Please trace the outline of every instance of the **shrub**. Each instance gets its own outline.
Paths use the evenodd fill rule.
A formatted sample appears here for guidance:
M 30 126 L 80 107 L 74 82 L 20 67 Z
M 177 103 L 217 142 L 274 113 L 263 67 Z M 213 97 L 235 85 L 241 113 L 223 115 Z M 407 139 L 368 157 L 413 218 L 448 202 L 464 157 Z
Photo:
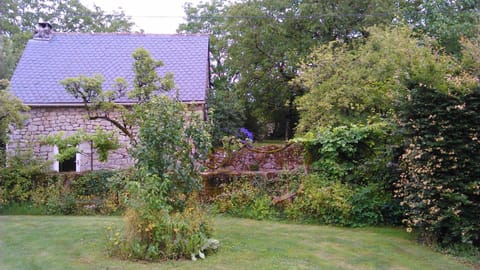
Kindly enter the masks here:
M 211 145 L 207 127 L 204 121 L 200 120 L 198 115 L 192 114 L 187 118 L 188 111 L 184 104 L 164 96 L 154 96 L 152 100 L 142 105 L 137 111 L 140 128 L 138 134 L 138 142 L 131 151 L 136 161 L 136 167 L 141 177 L 147 176 L 147 179 L 151 180 L 150 176 L 157 178 L 157 182 L 151 181 L 152 189 L 159 189 L 161 184 L 165 196 L 173 200 L 169 202 L 164 202 L 175 209 L 182 210 L 183 204 L 188 198 L 191 193 L 201 188 L 200 174 L 201 162 L 206 159 Z M 144 181 L 140 178 L 136 178 L 141 186 Z
M 189 201 L 184 211 L 171 213 L 164 209 L 154 211 L 150 208 L 146 207 L 142 208 L 138 207 L 128 209 L 125 215 L 126 225 L 126 229 L 122 231 L 108 227 L 106 233 L 107 239 L 106 243 L 109 254 L 115 256 L 127 259 L 158 260 L 186 258 L 190 258 L 194 260 L 198 257 L 203 259 L 206 253 L 215 251 L 218 247 L 218 242 L 210 238 L 213 230 L 209 218 L 205 215 L 205 211 L 200 208 L 197 203 L 193 201 Z
M 480 124 L 480 93 L 478 89 L 473 93 L 458 97 L 453 96 L 429 89 L 425 87 L 417 86 L 411 93 L 411 101 L 405 106 L 402 117 L 408 139 L 408 146 L 402 158 L 403 175 L 397 185 L 396 193 L 406 208 L 406 217 L 405 222 L 408 227 L 418 229 L 423 236 L 423 240 L 432 243 L 436 243 L 444 247 L 455 246 L 457 250 L 461 245 L 480 248 L 480 182 L 478 177 L 480 173 Z
M 74 181 L 71 185 L 71 191 L 74 195 L 77 203 L 77 214 L 113 214 L 125 208 L 125 206 L 123 202 L 126 195 L 125 187 L 128 176 L 130 173 L 128 169 L 123 171 L 94 171 L 83 174 Z
M 259 186 L 254 184 L 254 181 L 248 178 L 240 178 L 234 180 L 232 183 L 222 186 L 223 192 L 215 198 L 216 209 L 221 213 L 225 213 L 233 216 L 250 218 L 262 220 L 263 219 L 270 219 L 278 215 L 273 207 L 272 198 L 265 193 L 265 189 L 260 189 Z
M 392 127 L 387 123 L 376 123 L 368 125 L 358 125 L 342 126 L 331 128 L 324 128 L 316 132 L 309 133 L 306 138 L 297 139 L 303 142 L 310 158 L 311 166 L 312 170 L 317 174 L 321 175 L 325 180 L 338 181 L 352 185 L 365 185 L 369 183 L 384 183 L 392 178 L 394 172 L 388 164 L 391 164 L 394 159 L 393 150 L 391 145 L 395 144 L 396 138 L 393 134 Z
M 0 169 L 0 204 L 4 208 L 13 213 L 14 209 L 22 209 L 17 205 L 23 205 L 25 209 L 34 207 L 36 212 L 45 209 L 44 214 L 63 215 L 78 214 L 82 215 L 97 214 L 113 214 L 124 208 L 123 204 L 124 188 L 127 179 L 121 175 L 125 172 L 105 171 L 98 171 L 82 173 L 57 173 L 47 172 L 47 164 L 32 158 L 31 154 L 16 155 L 10 159 L 9 167 Z M 21 214 L 27 211 L 21 210 Z
M 34 157 L 33 153 L 30 149 L 29 151 L 18 152 L 8 158 L 8 167 L 0 167 L 0 204 L 18 203 L 22 203 L 30 201 L 32 195 L 32 191 L 38 186 L 40 185 L 45 176 L 47 170 L 48 164 Z
M 218 241 L 210 239 L 211 231 L 210 224 L 202 209 L 196 205 L 196 192 L 201 186 L 199 171 L 201 170 L 201 161 L 206 159 L 210 145 L 210 138 L 204 122 L 199 119 L 197 115 L 188 113 L 184 104 L 164 96 L 156 96 L 135 108 L 135 112 L 139 122 L 138 142 L 135 142 L 131 152 L 136 161 L 134 173 L 131 177 L 127 187 L 130 193 L 126 215 L 126 224 L 125 231 L 119 234 L 108 232 L 108 246 L 110 254 L 133 259 L 156 260 L 205 257 L 205 252 L 214 242 L 218 246 Z
M 366 186 L 356 188 L 350 200 L 352 206 L 351 213 L 351 218 L 352 226 L 360 226 L 381 224 L 385 222 L 384 215 L 388 214 L 387 208 L 391 206 L 392 196 L 389 194 L 384 192 L 383 187 L 376 184 L 371 184 Z
M 101 170 L 99 171 L 95 171 L 87 172 L 79 177 L 73 182 L 71 184 L 71 188 L 75 193 L 76 195 L 85 196 L 92 195 L 101 196 L 107 194 L 111 187 L 109 179 L 114 176 L 118 172 L 112 171 Z
M 378 184 L 372 184 L 354 187 L 337 181 L 324 180 L 322 176 L 314 174 L 304 175 L 300 173 L 284 174 L 274 179 L 251 178 L 240 178 L 223 187 L 223 191 L 215 199 L 215 206 L 218 212 L 240 217 L 259 219 L 271 219 L 284 218 L 295 221 L 348 226 L 361 226 L 383 224 L 397 224 L 402 213 L 399 209 L 399 202 L 393 199 L 391 194 L 385 191 L 383 186 Z M 281 197 L 285 197 L 284 201 L 274 201 Z
M 303 190 L 286 208 L 286 214 L 288 218 L 295 220 L 300 220 L 325 224 L 350 225 L 351 222 L 350 217 L 352 207 L 350 201 L 354 191 L 346 185 L 338 181 L 333 182 L 324 180 L 317 175 L 312 174 L 305 177 L 303 184 Z

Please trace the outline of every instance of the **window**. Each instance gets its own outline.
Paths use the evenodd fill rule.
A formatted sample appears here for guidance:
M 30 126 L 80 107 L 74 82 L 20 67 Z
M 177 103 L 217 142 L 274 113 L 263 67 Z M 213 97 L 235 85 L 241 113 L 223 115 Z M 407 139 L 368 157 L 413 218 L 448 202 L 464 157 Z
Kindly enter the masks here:
M 80 162 L 81 154 L 77 153 L 76 155 L 68 159 L 61 162 L 60 162 L 56 159 L 53 165 L 53 170 L 59 172 L 80 172 Z M 54 156 L 58 154 L 59 150 L 57 146 L 55 144 L 53 151 Z
M 67 172 L 76 171 L 76 156 L 74 156 L 66 160 L 59 162 L 59 172 Z

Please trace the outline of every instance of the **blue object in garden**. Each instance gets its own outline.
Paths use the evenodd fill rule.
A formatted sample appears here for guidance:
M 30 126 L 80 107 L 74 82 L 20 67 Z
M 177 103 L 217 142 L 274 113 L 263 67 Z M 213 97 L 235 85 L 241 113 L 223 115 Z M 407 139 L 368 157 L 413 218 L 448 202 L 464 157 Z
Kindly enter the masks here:
M 253 143 L 254 137 L 252 132 L 251 132 L 247 129 L 242 127 L 242 128 L 239 129 L 242 138 L 247 139 L 247 138 L 251 140 Z

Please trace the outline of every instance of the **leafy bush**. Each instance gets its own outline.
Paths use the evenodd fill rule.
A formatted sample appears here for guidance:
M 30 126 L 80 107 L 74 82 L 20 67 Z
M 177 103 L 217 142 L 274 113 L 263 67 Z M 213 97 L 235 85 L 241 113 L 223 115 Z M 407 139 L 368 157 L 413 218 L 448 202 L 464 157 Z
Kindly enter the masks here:
M 152 192 L 161 185 L 162 192 L 167 192 L 163 195 L 173 200 L 166 203 L 175 209 L 183 210 L 183 204 L 192 192 L 198 190 L 201 186 L 200 177 L 201 161 L 206 159 L 210 146 L 210 136 L 205 122 L 199 119 L 198 115 L 192 114 L 187 118 L 188 111 L 184 104 L 164 96 L 156 96 L 149 102 L 142 105 L 137 111 L 140 128 L 138 135 L 138 142 L 132 150 L 132 154 L 136 161 L 136 167 L 141 173 L 140 177 L 147 176 L 157 177 L 157 183 L 153 181 L 150 188 Z M 140 185 L 145 181 L 137 179 Z
M 325 180 L 322 176 L 314 174 L 305 175 L 297 173 L 291 174 L 281 174 L 276 179 L 246 178 L 236 179 L 228 185 L 224 185 L 222 193 L 215 198 L 215 205 L 218 212 L 240 217 L 259 219 L 273 219 L 284 218 L 295 221 L 348 226 L 361 226 L 383 224 L 398 224 L 401 213 L 398 209 L 398 203 L 393 199 L 391 194 L 384 192 L 383 185 L 373 184 L 355 187 L 336 181 Z M 286 198 L 279 201 L 280 197 Z
M 46 214 L 51 215 L 71 215 L 76 213 L 77 207 L 75 197 L 69 192 L 64 192 L 64 194 L 60 191 L 51 195 L 48 199 L 46 203 Z
M 351 207 L 350 199 L 353 194 L 353 190 L 344 184 L 337 181 L 333 182 L 323 180 L 320 176 L 312 175 L 307 175 L 303 182 L 303 191 L 287 206 L 286 211 L 287 217 L 294 220 L 300 220 L 318 223 L 327 224 L 350 225 L 350 216 L 352 205 Z
M 5 168 L 0 168 L 0 204 L 5 209 L 13 213 L 14 209 L 20 209 L 23 214 L 27 208 L 35 208 L 36 213 L 41 209 L 45 210 L 44 214 L 58 215 L 83 214 L 110 214 L 115 213 L 123 208 L 124 185 L 126 180 L 121 173 L 110 171 L 98 171 L 82 173 L 57 173 L 47 172 L 47 163 L 34 159 L 31 153 L 21 153 L 9 159 L 9 166 Z M 23 209 L 14 205 L 24 205 Z
M 205 257 L 205 252 L 212 247 L 218 247 L 218 241 L 210 238 L 212 231 L 210 223 L 203 210 L 197 206 L 196 191 L 201 187 L 199 171 L 201 169 L 200 162 L 206 158 L 210 146 L 209 142 L 210 138 L 205 123 L 194 114 L 189 115 L 184 104 L 164 96 L 155 96 L 149 101 L 135 108 L 139 123 L 138 139 L 131 152 L 136 161 L 134 173 L 131 177 L 128 185 L 129 195 L 125 229 L 123 233 L 119 232 L 107 231 L 108 238 L 107 245 L 110 254 L 132 259 L 157 260 Z
M 395 144 L 395 138 L 389 124 L 385 123 L 376 123 L 368 125 L 357 125 L 343 126 L 322 129 L 317 132 L 311 132 L 304 138 L 298 140 L 305 142 L 305 147 L 310 157 L 312 170 L 327 180 L 335 181 L 339 181 L 353 185 L 365 185 L 369 183 L 383 183 L 390 180 L 393 172 L 388 165 L 392 163 L 394 157 L 393 150 L 390 145 Z
M 273 207 L 272 198 L 267 195 L 264 190 L 262 191 L 259 187 L 255 185 L 251 179 L 245 178 L 238 179 L 235 179 L 232 183 L 223 186 L 223 192 L 215 198 L 216 209 L 221 213 L 224 213 L 239 217 L 244 217 L 262 220 L 263 219 L 270 219 L 278 215 Z
M 8 158 L 8 167 L 0 167 L 0 204 L 19 203 L 28 202 L 31 198 L 33 190 L 38 186 L 39 186 L 45 177 L 48 166 L 48 164 L 34 157 L 32 151 L 18 152 Z
M 383 187 L 376 184 L 370 184 L 370 185 L 359 187 L 355 189 L 350 201 L 352 206 L 351 213 L 351 221 L 353 226 L 375 225 L 394 221 L 389 220 L 389 215 L 388 209 L 392 204 L 392 198 L 391 194 L 385 193 Z M 384 215 L 388 218 L 384 220 Z
M 408 146 L 402 158 L 402 165 L 403 173 L 398 183 L 396 192 L 406 209 L 405 225 L 419 230 L 425 241 L 438 244 L 444 247 L 461 246 L 480 247 L 480 185 L 479 177 L 480 173 L 480 124 L 480 90 L 457 97 L 439 92 L 422 86 L 417 86 L 411 93 L 411 101 L 405 105 L 402 117 L 408 139 Z
M 342 126 L 331 128 L 323 128 L 307 134 L 305 138 L 297 139 L 304 142 L 314 175 L 305 180 L 305 193 L 297 198 L 295 203 L 287 207 L 287 215 L 295 219 L 300 219 L 308 217 L 322 223 L 356 226 L 379 224 L 383 223 L 398 224 L 403 214 L 399 208 L 399 202 L 393 198 L 394 183 L 399 176 L 397 163 L 398 147 L 395 146 L 399 137 L 393 125 L 387 122 L 379 122 L 366 125 L 356 125 Z
M 205 214 L 205 211 L 198 206 L 197 202 L 192 200 L 188 202 L 187 207 L 181 212 L 170 213 L 165 209 L 152 210 L 146 206 L 133 208 L 128 209 L 125 215 L 126 223 L 126 230 L 122 231 L 108 227 L 106 233 L 107 237 L 106 246 L 110 255 L 117 256 L 127 259 L 158 260 L 186 258 L 190 258 L 194 261 L 197 257 L 205 259 L 205 253 L 212 252 L 218 248 L 218 241 L 211 239 L 213 228 L 210 226 L 211 222 Z
M 109 179 L 117 173 L 114 171 L 91 171 L 93 172 L 88 172 L 78 177 L 75 181 L 71 183 L 71 188 L 75 193 L 77 195 L 82 195 L 86 196 L 91 195 L 95 195 L 99 196 L 104 195 L 110 190 L 110 183 Z

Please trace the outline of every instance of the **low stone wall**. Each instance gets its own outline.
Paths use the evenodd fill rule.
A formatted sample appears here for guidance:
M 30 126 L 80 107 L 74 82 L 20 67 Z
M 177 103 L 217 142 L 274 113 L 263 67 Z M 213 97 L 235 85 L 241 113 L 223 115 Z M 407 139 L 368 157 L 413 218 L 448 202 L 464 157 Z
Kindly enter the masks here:
M 237 151 L 230 153 L 220 149 L 210 156 L 207 165 L 210 171 L 222 170 L 231 171 L 275 171 L 304 169 L 303 146 L 300 144 L 287 144 L 285 145 L 272 145 L 260 147 L 250 147 L 246 146 Z
M 298 171 L 307 171 L 304 157 L 302 144 L 288 144 L 286 145 L 273 145 L 255 148 L 251 147 L 244 147 L 240 150 L 228 153 L 221 149 L 216 150 L 209 158 L 206 165 L 208 170 L 202 173 L 203 185 L 202 198 L 205 200 L 211 200 L 222 191 L 221 184 L 227 184 L 239 177 L 253 179 L 258 178 L 271 179 L 276 177 L 281 173 L 288 173 Z

